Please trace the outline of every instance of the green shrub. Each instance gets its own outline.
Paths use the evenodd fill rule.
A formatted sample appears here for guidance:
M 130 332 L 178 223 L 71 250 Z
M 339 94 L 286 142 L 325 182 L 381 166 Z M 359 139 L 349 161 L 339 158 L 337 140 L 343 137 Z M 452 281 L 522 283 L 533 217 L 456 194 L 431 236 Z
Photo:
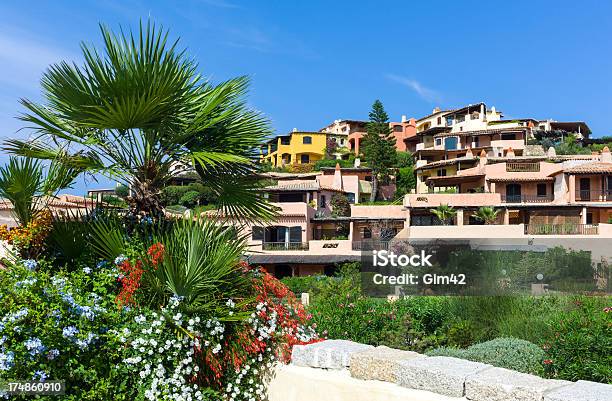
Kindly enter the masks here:
M 462 349 L 450 347 L 440 348 L 428 352 L 427 355 L 434 356 L 449 356 L 489 364 L 498 367 L 514 370 L 525 373 L 538 374 L 542 374 L 542 362 L 544 359 L 544 351 L 536 345 L 527 341 L 513 338 L 498 338 L 493 340 L 478 344 L 473 345 L 466 349 Z
M 550 330 L 547 336 L 542 338 L 542 346 L 546 351 L 545 371 L 549 377 L 568 380 L 587 380 L 612 383 L 612 310 L 609 306 L 611 298 L 607 297 L 599 298 L 577 297 L 568 310 L 560 311 L 549 323 Z
M 452 357 L 461 359 L 465 359 L 465 350 L 458 348 L 448 346 L 450 347 L 442 347 L 436 348 L 431 350 L 426 353 L 429 356 L 441 356 Z
M 470 346 L 474 343 L 474 324 L 470 321 L 464 320 L 460 320 L 460 321 L 453 323 L 449 328 L 446 334 L 447 340 L 448 345 L 463 348 Z

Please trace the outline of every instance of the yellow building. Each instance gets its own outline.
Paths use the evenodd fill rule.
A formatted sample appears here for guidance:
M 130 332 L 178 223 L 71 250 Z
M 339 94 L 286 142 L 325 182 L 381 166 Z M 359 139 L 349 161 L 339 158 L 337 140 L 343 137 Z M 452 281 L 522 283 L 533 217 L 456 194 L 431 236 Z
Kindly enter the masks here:
M 269 162 L 275 167 L 279 167 L 284 165 L 303 164 L 310 164 L 323 159 L 325 154 L 327 133 L 319 132 L 292 132 L 291 134 L 276 137 L 268 141 L 264 146 L 261 157 L 263 162 Z

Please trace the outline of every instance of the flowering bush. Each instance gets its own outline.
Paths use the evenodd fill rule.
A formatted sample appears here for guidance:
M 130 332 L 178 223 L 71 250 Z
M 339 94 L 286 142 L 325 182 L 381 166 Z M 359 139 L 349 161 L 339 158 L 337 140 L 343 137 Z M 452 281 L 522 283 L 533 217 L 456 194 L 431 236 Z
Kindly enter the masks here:
M 128 378 L 114 367 L 121 361 L 121 343 L 108 331 L 112 328 L 122 326 L 130 315 L 130 311 L 117 309 L 114 303 L 117 273 L 111 269 L 102 267 L 86 267 L 74 272 L 49 274 L 40 268 L 46 263 L 27 260 L 8 269 L 0 269 L 0 379 L 40 380 L 59 379 L 66 381 L 67 393 L 64 400 L 132 399 Z
M 267 273 L 256 270 L 244 272 L 252 278 L 256 296 L 254 309 L 252 302 L 237 302 L 231 299 L 226 299 L 226 305 L 230 310 L 229 317 L 220 319 L 213 316 L 204 316 L 191 312 L 180 297 L 172 297 L 166 306 L 159 311 L 149 311 L 135 318 L 132 327 L 114 331 L 129 346 L 128 357 L 123 360 L 127 368 L 142 379 L 140 392 L 148 399 L 155 400 L 182 396 L 184 399 L 203 400 L 216 397 L 231 400 L 259 400 L 265 398 L 265 383 L 275 362 L 288 362 L 292 345 L 318 341 L 314 328 L 308 324 L 310 317 L 286 286 Z M 234 320 L 231 316 L 243 314 L 253 308 L 247 320 Z M 121 257 L 118 264 L 123 264 L 127 261 Z
M 595 298 L 583 297 L 576 297 L 568 310 L 560 311 L 549 323 L 551 331 L 547 336 L 542 339 L 542 347 L 546 352 L 544 364 L 545 371 L 549 377 L 567 380 L 588 380 L 612 383 L 612 376 L 610 370 L 612 363 L 612 308 L 608 306 L 603 307 L 601 301 L 610 302 L 610 297 Z
M 0 226 L 0 240 L 3 240 L 12 245 L 17 249 L 22 257 L 35 257 L 40 254 L 44 245 L 45 241 L 51 230 L 52 226 L 52 219 L 51 212 L 46 209 L 36 214 L 32 221 L 25 226 L 14 227 L 9 229 L 6 225 Z
M 26 260 L 0 272 L 0 379 L 66 380 L 66 400 L 164 400 L 168 399 L 199 400 L 265 400 L 265 384 L 275 363 L 289 361 L 292 345 L 317 341 L 318 337 L 307 313 L 288 288 L 267 273 L 241 265 L 243 273 L 252 283 L 253 297 L 224 300 L 229 313 L 220 318 L 215 316 L 215 311 L 194 310 L 180 297 L 172 296 L 166 304 L 158 309 L 138 305 L 138 292 L 142 283 L 136 280 L 127 287 L 123 267 L 137 263 L 121 255 L 112 263 L 103 262 L 71 271 L 50 273 L 49 262 Z M 165 252 L 160 244 L 148 249 L 146 262 L 140 263 L 147 268 L 159 262 Z M 130 305 L 122 295 L 127 288 L 134 288 Z

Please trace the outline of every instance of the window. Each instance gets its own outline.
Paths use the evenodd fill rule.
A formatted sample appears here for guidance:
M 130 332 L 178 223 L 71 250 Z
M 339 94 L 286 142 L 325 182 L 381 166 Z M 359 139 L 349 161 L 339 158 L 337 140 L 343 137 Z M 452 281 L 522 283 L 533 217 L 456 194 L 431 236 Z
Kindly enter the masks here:
M 310 162 L 309 155 L 307 154 L 303 154 L 300 156 L 300 160 L 301 164 L 308 164 Z
M 347 192 L 346 197 L 349 203 L 354 204 L 355 202 L 355 194 L 353 193 L 348 193 Z
M 437 120 L 437 125 L 441 125 L 442 123 L 442 117 L 438 117 Z
M 474 147 L 479 147 L 479 136 L 475 136 L 474 138 L 473 136 L 473 141 Z
M 264 228 L 260 226 L 253 226 L 252 229 L 252 240 L 264 241 Z
M 372 233 L 370 228 L 366 227 L 363 228 L 362 237 L 365 239 L 371 239 L 372 237 Z
M 537 184 L 537 196 L 540 197 L 546 197 L 547 193 L 547 184 L 545 184 L 541 183 L 543 184 Z
M 345 143 L 345 141 L 342 137 L 342 139 L 340 139 L 340 145 L 342 145 L 342 147 Z
M 453 124 L 453 118 L 450 116 L 446 118 L 446 122 L 447 126 L 452 126 Z
M 290 137 L 281 137 L 281 145 L 290 145 Z
M 401 132 L 403 131 L 403 127 L 400 125 L 394 125 L 393 128 L 394 132 Z
M 512 133 L 513 134 L 501 134 L 501 140 L 515 140 L 516 138 L 516 134 Z
M 456 137 L 447 137 L 445 140 L 445 150 L 453 150 L 458 149 L 458 138 Z
M 294 226 L 289 228 L 289 241 L 292 243 L 298 243 L 302 242 L 302 227 L 300 226 Z
M 506 201 L 509 202 L 521 202 L 522 198 L 521 193 L 521 185 L 519 184 L 507 184 L 506 187 Z
M 303 144 L 312 144 L 312 137 L 310 136 L 304 136 L 303 139 Z
M 587 224 L 593 224 L 593 213 L 587 213 L 586 225 Z
M 436 138 L 435 141 L 435 145 L 438 146 L 442 144 L 442 138 Z
M 437 172 L 437 176 L 446 176 L 447 174 L 447 170 L 445 169 L 439 169 Z

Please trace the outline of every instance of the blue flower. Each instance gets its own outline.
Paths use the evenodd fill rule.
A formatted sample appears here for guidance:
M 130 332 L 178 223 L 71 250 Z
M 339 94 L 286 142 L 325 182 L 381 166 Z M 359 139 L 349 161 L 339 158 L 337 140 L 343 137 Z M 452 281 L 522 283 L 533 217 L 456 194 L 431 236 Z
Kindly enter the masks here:
M 149 225 L 153 224 L 153 219 L 150 217 L 149 216 L 142 218 L 141 223 L 141 224 L 145 225 Z
M 101 269 L 107 266 L 108 262 L 105 260 L 101 260 L 103 261 L 98 262 L 96 266 L 97 269 Z
M 39 370 L 35 372 L 33 376 L 33 380 L 38 380 L 42 382 L 44 382 L 48 377 L 48 375 L 43 371 Z
M 60 355 L 60 351 L 56 349 L 51 349 L 47 354 L 47 358 L 50 360 L 52 360 L 56 358 Z
M 88 333 L 87 338 L 83 339 L 76 339 L 75 343 L 81 350 L 85 350 L 92 342 L 96 337 L 93 333 Z
M 72 338 L 78 333 L 78 329 L 74 326 L 68 326 L 64 328 L 63 327 L 62 335 L 66 338 Z
M 117 256 L 114 261 L 115 265 L 120 265 L 125 261 L 128 259 L 125 255 L 121 254 L 122 255 Z
M 24 342 L 25 347 L 29 350 L 30 355 L 34 356 L 45 351 L 46 347 L 42 344 L 42 342 L 39 338 L 35 337 L 34 338 L 30 338 Z
M 87 306 L 78 306 L 74 309 L 82 316 L 91 321 L 93 321 L 95 317 L 95 314 L 91 307 Z
M 5 353 L 0 353 L 0 371 L 5 371 L 11 369 L 14 365 L 14 353 L 11 351 L 9 351 Z
M 15 287 L 18 288 L 19 288 L 35 284 L 37 281 L 37 279 L 35 278 L 31 278 L 21 281 L 15 283 Z
M 14 322 L 21 319 L 22 318 L 27 316 L 28 314 L 28 308 L 23 308 L 18 311 L 12 314 L 9 314 L 7 320 L 10 322 Z
M 37 261 L 36 261 L 32 259 L 27 259 L 29 260 L 23 260 L 22 263 L 25 267 L 32 271 L 33 271 L 36 269 L 37 265 Z
M 59 289 L 63 289 L 66 283 L 66 279 L 61 277 L 55 277 L 55 276 L 51 278 L 51 280 L 52 284 Z

